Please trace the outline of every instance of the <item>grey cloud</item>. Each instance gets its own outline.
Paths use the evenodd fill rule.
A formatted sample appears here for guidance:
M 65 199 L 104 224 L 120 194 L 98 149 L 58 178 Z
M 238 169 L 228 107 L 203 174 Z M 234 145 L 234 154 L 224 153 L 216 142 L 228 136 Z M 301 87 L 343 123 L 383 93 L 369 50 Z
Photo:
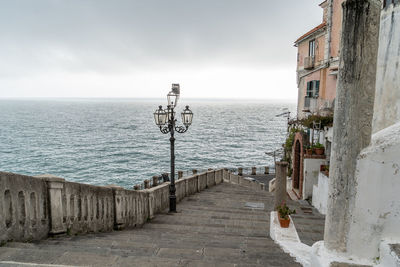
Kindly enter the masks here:
M 248 66 L 264 68 L 268 67 L 293 65 L 295 52 L 291 45 L 296 37 L 320 20 L 321 15 L 316 2 L 305 0 L 278 1 L 260 0 L 157 0 L 130 1 L 88 0 L 32 0 L 3 1 L 0 11 L 0 58 L 5 59 L 0 62 L 0 75 L 7 76 L 49 70 L 115 72 L 123 71 L 127 69 L 160 68 L 171 66 L 191 67 L 217 65 L 231 65 Z

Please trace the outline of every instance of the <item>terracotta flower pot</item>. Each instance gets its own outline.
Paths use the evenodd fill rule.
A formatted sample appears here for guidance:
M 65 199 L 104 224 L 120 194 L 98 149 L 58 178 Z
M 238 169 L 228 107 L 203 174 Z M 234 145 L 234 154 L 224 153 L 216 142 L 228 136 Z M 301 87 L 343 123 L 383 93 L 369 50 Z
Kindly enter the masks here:
M 306 154 L 308 155 L 312 155 L 313 150 L 311 149 L 306 149 Z
M 281 227 L 284 228 L 288 228 L 290 223 L 290 218 L 288 219 L 284 219 L 282 218 L 278 215 L 279 220 L 280 224 Z
M 315 153 L 318 155 L 323 155 L 324 153 L 324 148 L 315 148 Z

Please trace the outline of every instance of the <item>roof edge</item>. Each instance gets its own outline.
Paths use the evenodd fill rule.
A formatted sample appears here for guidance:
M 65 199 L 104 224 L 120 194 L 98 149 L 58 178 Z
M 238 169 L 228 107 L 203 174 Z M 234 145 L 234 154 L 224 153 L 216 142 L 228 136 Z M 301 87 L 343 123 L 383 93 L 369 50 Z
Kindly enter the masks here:
M 306 33 L 300 37 L 294 42 L 296 46 L 296 44 L 297 44 L 304 39 L 308 37 L 319 30 L 324 28 L 327 25 L 326 22 L 324 22 L 322 23 Z

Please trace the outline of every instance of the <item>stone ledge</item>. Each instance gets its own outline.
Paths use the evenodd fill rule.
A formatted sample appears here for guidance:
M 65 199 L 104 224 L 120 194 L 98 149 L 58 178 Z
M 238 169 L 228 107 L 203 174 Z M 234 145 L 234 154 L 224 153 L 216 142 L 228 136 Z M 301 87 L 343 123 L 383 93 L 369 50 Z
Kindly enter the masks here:
M 47 182 L 65 182 L 65 179 L 63 178 L 61 178 L 51 174 L 40 174 L 42 175 L 33 176 L 33 177 L 45 180 Z
M 328 267 L 367 267 L 374 266 L 373 263 L 365 260 L 359 259 L 353 257 L 351 258 L 345 255 L 341 255 L 327 250 L 324 245 L 324 241 L 319 241 L 314 244 L 311 248 L 310 262 L 311 266 Z
M 281 228 L 279 223 L 278 216 L 276 211 L 272 211 L 270 214 L 270 237 L 287 253 L 288 253 L 304 266 L 310 266 L 310 259 L 311 247 L 301 242 L 297 233 L 293 220 L 290 215 L 290 223 L 289 228 Z
M 315 155 L 317 154 L 310 155 L 304 154 L 304 159 L 326 159 L 326 155 Z

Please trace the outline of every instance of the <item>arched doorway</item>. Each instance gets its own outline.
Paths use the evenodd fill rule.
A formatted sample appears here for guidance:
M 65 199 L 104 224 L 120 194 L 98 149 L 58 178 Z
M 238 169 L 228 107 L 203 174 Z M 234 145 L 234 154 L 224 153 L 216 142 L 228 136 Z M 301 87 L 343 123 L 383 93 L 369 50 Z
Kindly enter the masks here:
M 293 183 L 292 185 L 293 189 L 299 189 L 300 181 L 300 176 L 301 166 L 300 168 L 301 160 L 301 145 L 299 141 L 300 140 L 296 140 L 295 145 L 294 155 L 293 170 Z

